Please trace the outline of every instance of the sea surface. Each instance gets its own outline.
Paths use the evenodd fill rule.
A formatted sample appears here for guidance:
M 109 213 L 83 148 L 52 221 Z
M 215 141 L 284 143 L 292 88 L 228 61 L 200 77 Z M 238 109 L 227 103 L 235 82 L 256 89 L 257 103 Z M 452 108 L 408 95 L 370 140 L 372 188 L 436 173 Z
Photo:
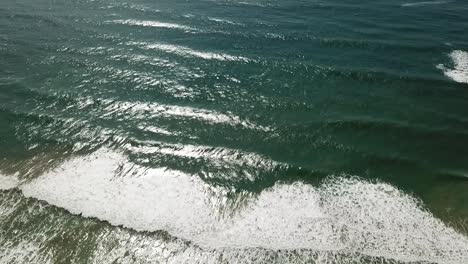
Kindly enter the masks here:
M 0 0 L 0 263 L 408 263 L 468 263 L 468 1 L 350 0 Z

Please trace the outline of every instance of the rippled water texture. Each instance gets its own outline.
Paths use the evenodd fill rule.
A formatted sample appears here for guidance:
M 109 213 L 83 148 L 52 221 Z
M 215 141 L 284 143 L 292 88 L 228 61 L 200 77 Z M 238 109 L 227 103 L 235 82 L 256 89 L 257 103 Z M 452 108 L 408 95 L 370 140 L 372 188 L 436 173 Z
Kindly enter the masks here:
M 467 1 L 438 1 L 218 0 L 176 1 L 156 0 L 103 0 L 89 1 L 3 0 L 0 4 L 0 263 L 461 263 L 468 263 L 468 20 Z

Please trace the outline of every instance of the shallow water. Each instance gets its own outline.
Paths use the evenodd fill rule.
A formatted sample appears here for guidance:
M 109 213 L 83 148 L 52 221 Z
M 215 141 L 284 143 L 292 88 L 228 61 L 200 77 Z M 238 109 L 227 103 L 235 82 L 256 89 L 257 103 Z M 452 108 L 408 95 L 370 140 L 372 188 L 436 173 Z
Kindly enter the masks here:
M 468 36 L 468 4 L 463 1 L 294 1 L 290 0 L 202 1 L 97 0 L 93 1 L 3 0 L 0 6 L 0 263 L 404 263 L 409 262 L 468 263 Z

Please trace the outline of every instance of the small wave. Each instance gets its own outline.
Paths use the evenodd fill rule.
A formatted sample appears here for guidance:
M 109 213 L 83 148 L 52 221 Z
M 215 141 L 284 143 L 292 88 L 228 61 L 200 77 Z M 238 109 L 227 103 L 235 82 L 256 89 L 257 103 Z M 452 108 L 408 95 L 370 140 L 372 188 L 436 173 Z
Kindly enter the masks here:
M 207 52 L 199 51 L 186 47 L 182 46 L 167 44 L 158 43 L 156 44 L 151 44 L 135 42 L 129 42 L 128 45 L 139 45 L 147 49 L 154 49 L 169 53 L 170 53 L 185 57 L 196 57 L 208 60 L 229 61 L 233 61 L 248 62 L 252 60 L 244 57 L 239 56 L 235 56 L 222 53 Z
M 448 68 L 442 64 L 437 65 L 437 68 L 443 71 L 446 76 L 451 79 L 457 82 L 462 83 L 468 83 L 468 52 L 463 51 L 459 50 L 455 50 L 450 53 L 449 56 L 452 59 L 453 63 L 453 69 Z
M 106 106 L 103 110 L 104 114 L 100 116 L 104 118 L 114 115 L 132 116 L 141 119 L 157 116 L 170 118 L 171 117 L 180 117 L 198 120 L 213 124 L 223 124 L 235 126 L 241 126 L 246 128 L 262 130 L 266 131 L 271 130 L 270 128 L 255 124 L 251 121 L 245 120 L 235 115 L 227 113 L 221 113 L 216 111 L 186 106 L 170 105 L 166 104 L 138 102 L 132 102 L 103 100 L 103 102 Z
M 252 2 L 249 2 L 245 1 L 242 1 L 238 2 L 233 2 L 236 4 L 249 6 L 264 7 L 268 7 L 275 6 L 271 3 L 254 2 L 250 1 Z
M 131 165 L 124 155 L 110 150 L 102 149 L 91 155 L 72 159 L 55 169 L 20 187 L 26 197 L 32 197 L 66 209 L 72 213 L 101 219 L 115 225 L 120 225 L 140 231 L 154 231 L 163 230 L 208 249 L 246 250 L 259 248 L 275 250 L 293 250 L 308 249 L 316 252 L 359 253 L 369 256 L 406 261 L 448 263 L 466 263 L 468 259 L 468 239 L 443 223 L 423 208 L 419 201 L 386 183 L 370 182 L 354 178 L 339 177 L 326 181 L 317 187 L 298 182 L 293 184 L 277 184 L 250 198 L 240 207 L 229 209 L 226 190 L 206 185 L 197 177 L 165 168 L 149 169 Z
M 171 131 L 160 127 L 154 126 L 147 126 L 139 125 L 138 128 L 143 131 L 152 133 L 157 134 L 168 136 L 178 136 L 182 133 L 175 131 Z
M 287 167 L 287 164 L 275 161 L 257 153 L 241 151 L 241 150 L 219 147 L 215 147 L 203 145 L 177 144 L 173 144 L 158 142 L 151 142 L 151 145 L 146 142 L 145 146 L 134 147 L 130 147 L 129 150 L 142 154 L 154 156 L 165 155 L 177 156 L 179 158 L 188 158 L 196 160 L 200 159 L 205 160 L 223 168 L 231 166 L 248 167 L 254 169 L 257 171 L 272 171 L 277 168 L 282 167 Z M 257 180 L 254 174 L 247 174 L 246 177 L 251 181 Z M 236 172 L 240 175 L 239 171 Z
M 266 32 L 265 37 L 272 39 L 282 40 L 286 40 L 286 36 L 280 34 L 272 33 L 267 33 Z
M 153 9 L 148 6 L 144 5 L 136 4 L 123 3 L 119 4 L 115 3 L 103 7 L 100 9 L 118 9 L 118 8 L 134 10 L 144 12 L 151 12 L 158 13 L 162 11 L 158 9 Z
M 226 1 L 210 0 L 207 0 L 214 3 L 215 4 L 219 5 L 240 6 L 238 5 L 242 6 L 259 7 L 263 8 L 268 7 L 277 6 L 277 5 L 267 1 L 268 2 L 259 1 L 261 2 L 255 1 L 234 1 L 230 0 Z
M 135 26 L 152 27 L 160 28 L 175 29 L 183 30 L 188 31 L 198 31 L 197 29 L 183 25 L 171 23 L 159 22 L 160 21 L 144 20 L 128 19 L 126 20 L 117 20 L 107 21 L 107 23 L 111 23 L 129 25 Z
M 237 25 L 241 26 L 244 24 L 236 22 L 230 20 L 218 18 L 210 17 L 208 17 L 208 20 L 215 22 L 224 24 Z
M 443 170 L 439 172 L 443 173 L 456 179 L 464 180 L 468 180 L 468 171 L 458 170 Z
M 435 5 L 446 4 L 451 2 L 453 1 L 425 1 L 421 2 L 405 3 L 400 6 L 405 7 L 411 7 L 415 6 L 430 5 Z

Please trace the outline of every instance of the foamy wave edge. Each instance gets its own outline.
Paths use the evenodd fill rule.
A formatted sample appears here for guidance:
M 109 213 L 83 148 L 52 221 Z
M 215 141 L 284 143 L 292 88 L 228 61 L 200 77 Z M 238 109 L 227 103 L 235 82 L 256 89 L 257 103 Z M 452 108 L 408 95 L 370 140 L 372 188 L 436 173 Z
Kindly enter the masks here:
M 245 203 L 237 201 L 235 209 L 229 209 L 230 203 L 226 197 L 227 189 L 211 187 L 195 176 L 165 168 L 147 169 L 130 163 L 124 154 L 106 149 L 102 149 L 89 155 L 72 158 L 61 165 L 31 181 L 20 184 L 17 178 L 3 175 L 0 179 L 1 189 L 18 188 L 25 196 L 41 200 L 85 217 L 92 217 L 139 231 L 156 231 L 163 230 L 174 236 L 190 241 L 207 250 L 251 251 L 257 248 L 276 251 L 305 250 L 316 252 L 333 252 L 337 254 L 361 254 L 366 256 L 404 261 L 424 261 L 442 263 L 466 263 L 468 259 L 468 239 L 443 223 L 424 208 L 418 200 L 386 183 L 366 181 L 355 177 L 338 177 L 330 178 L 317 187 L 302 183 L 284 184 L 279 183 L 257 195 L 249 196 Z
M 443 71 L 445 76 L 446 76 L 456 82 L 463 83 L 468 83 L 468 52 L 460 50 L 453 50 L 449 55 L 449 56 L 452 60 L 453 64 L 453 68 L 451 69 L 442 64 L 437 65 L 437 68 Z

